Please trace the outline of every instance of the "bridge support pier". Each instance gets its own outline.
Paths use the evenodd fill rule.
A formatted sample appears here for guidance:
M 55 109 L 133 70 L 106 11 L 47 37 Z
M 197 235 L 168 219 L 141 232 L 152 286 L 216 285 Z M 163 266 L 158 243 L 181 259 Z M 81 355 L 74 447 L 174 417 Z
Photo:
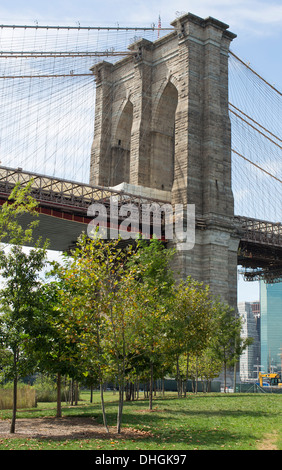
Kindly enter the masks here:
M 209 285 L 212 293 L 223 301 L 236 308 L 237 304 L 237 261 L 239 241 L 232 230 L 228 231 L 224 231 L 219 228 L 211 228 L 204 230 L 196 230 L 195 245 L 194 250 L 184 251 L 177 251 L 173 263 L 173 268 L 178 279 L 184 279 L 189 276 Z M 172 242 L 167 246 L 174 248 L 176 244 Z
M 228 108 L 228 58 L 230 42 L 237 36 L 227 30 L 229 26 L 213 18 L 203 19 L 189 13 L 172 22 L 175 31 L 154 42 L 140 39 L 128 48 L 135 54 L 114 64 L 102 62 L 94 66 L 92 70 L 96 77 L 96 119 L 91 162 L 90 183 L 96 185 L 114 186 L 122 183 L 149 188 L 170 194 L 170 204 L 195 204 L 196 217 L 205 221 L 205 230 L 196 230 L 196 244 L 192 251 L 178 252 L 175 267 L 181 277 L 190 275 L 209 284 L 213 292 L 235 307 L 237 302 L 237 252 L 239 241 L 236 237 L 233 224 L 234 206 L 231 184 L 231 130 Z

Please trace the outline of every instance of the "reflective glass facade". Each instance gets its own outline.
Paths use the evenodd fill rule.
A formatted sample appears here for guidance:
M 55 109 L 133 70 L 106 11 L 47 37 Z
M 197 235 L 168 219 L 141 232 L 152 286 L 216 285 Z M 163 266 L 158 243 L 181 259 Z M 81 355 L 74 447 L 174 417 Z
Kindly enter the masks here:
M 242 323 L 241 337 L 245 339 L 248 338 L 253 338 L 253 343 L 244 350 L 240 357 L 240 377 L 241 381 L 247 381 L 258 377 L 258 368 L 261 363 L 260 360 L 260 306 L 259 302 L 240 302 L 238 305 L 238 310 Z
M 261 320 L 261 363 L 263 372 L 279 372 L 281 375 L 282 349 L 282 283 L 272 284 L 266 284 L 261 280 L 260 285 Z

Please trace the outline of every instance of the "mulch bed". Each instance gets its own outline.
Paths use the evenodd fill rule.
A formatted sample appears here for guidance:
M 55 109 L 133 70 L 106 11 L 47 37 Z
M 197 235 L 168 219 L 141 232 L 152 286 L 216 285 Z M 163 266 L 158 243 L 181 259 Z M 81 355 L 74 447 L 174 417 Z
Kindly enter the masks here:
M 44 418 L 22 419 L 16 419 L 16 428 L 14 434 L 10 434 L 10 420 L 0 420 L 0 439 L 15 438 L 25 438 L 48 439 L 56 440 L 75 439 L 134 439 L 139 439 L 150 436 L 150 432 L 139 430 L 132 428 L 123 428 L 120 434 L 118 434 L 115 427 L 109 427 L 109 433 L 107 433 L 104 426 L 96 425 L 94 418 L 74 417 L 53 418 L 48 417 Z

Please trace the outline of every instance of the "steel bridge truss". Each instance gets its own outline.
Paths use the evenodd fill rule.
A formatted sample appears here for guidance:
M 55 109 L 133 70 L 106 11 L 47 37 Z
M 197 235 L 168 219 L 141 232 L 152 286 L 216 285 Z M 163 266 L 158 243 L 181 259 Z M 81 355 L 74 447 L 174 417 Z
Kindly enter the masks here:
M 238 255 L 238 264 L 243 267 L 240 271 L 246 281 L 263 280 L 269 283 L 282 282 L 282 224 L 278 222 L 274 223 L 272 222 L 236 216 L 235 220 L 239 227 L 240 239 L 240 243 Z
M 67 208 L 76 208 L 85 212 L 91 204 L 100 203 L 106 205 L 110 203 L 110 198 L 114 197 L 118 198 L 120 204 L 136 204 L 139 208 L 142 204 L 152 202 L 162 202 L 156 199 L 144 197 L 140 195 L 135 195 L 122 191 L 118 191 L 113 188 L 94 186 L 83 183 L 76 182 L 54 177 L 45 176 L 40 174 L 24 171 L 20 168 L 16 169 L 5 167 L 0 167 L 0 194 L 9 195 L 16 184 L 24 186 L 31 182 L 31 189 L 30 194 L 41 203 L 51 204 L 57 206 L 62 209 Z
M 118 202 L 119 207 L 124 204 L 133 204 L 142 214 L 142 205 L 156 203 L 162 206 L 166 201 L 145 197 L 141 195 L 129 193 L 111 188 L 95 186 L 29 172 L 24 171 L 20 168 L 0 167 L 0 198 L 6 201 L 17 183 L 23 186 L 31 184 L 30 194 L 39 202 L 40 206 L 52 208 L 62 213 L 86 215 L 89 208 L 92 204 L 102 204 L 109 209 L 112 198 Z M 240 241 L 238 253 L 238 265 L 242 267 L 241 272 L 247 281 L 262 280 L 273 283 L 282 281 L 282 224 L 239 216 L 234 216 L 234 227 Z M 196 218 L 196 229 L 207 230 L 205 219 Z

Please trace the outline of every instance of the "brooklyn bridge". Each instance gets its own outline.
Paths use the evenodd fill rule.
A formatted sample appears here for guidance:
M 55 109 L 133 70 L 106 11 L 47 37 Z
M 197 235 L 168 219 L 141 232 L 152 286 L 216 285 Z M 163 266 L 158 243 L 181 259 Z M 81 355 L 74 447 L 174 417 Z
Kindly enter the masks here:
M 109 210 L 112 199 L 122 206 L 142 208 L 143 204 L 157 204 L 161 207 L 167 204 L 195 204 L 195 244 L 192 250 L 176 251 L 175 269 L 181 277 L 190 275 L 209 284 L 214 293 L 236 306 L 238 265 L 247 280 L 264 280 L 272 283 L 282 281 L 282 229 L 281 220 L 282 184 L 281 92 L 268 82 L 233 52 L 231 44 L 236 43 L 236 36 L 225 23 L 211 17 L 203 19 L 189 13 L 172 21 L 170 28 L 99 28 L 2 25 L 0 58 L 1 134 L 0 200 L 4 204 L 16 183 L 24 185 L 31 181 L 32 195 L 38 200 L 39 224 L 37 234 L 49 239 L 51 250 L 68 251 L 94 218 L 88 209 L 94 204 L 101 204 Z M 163 242 L 173 247 L 174 242 L 166 240 L 163 232 Z M 110 228 L 110 216 L 105 224 Z

